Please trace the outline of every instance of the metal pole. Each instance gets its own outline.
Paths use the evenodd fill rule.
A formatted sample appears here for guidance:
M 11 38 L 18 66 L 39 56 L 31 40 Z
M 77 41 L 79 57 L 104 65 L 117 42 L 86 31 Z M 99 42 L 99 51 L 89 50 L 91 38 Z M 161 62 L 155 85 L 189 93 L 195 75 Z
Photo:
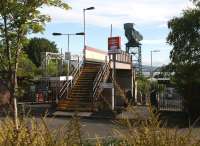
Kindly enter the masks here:
M 47 49 L 45 47 L 45 75 L 47 78 L 47 70 L 48 72 L 47 67 Z
M 134 80 L 135 82 L 134 75 L 134 71 L 132 61 L 132 54 L 131 56 L 131 90 L 132 98 L 134 98 Z
M 60 75 L 61 76 L 63 72 L 63 60 L 62 55 L 63 57 L 62 49 L 61 47 L 61 62 Z
M 79 62 L 79 55 L 78 57 L 78 75 L 80 72 L 80 65 L 79 67 L 80 63 L 79 65 L 80 60 Z
M 151 80 L 153 76 L 152 71 L 152 50 L 151 52 L 151 67 L 150 74 Z
M 86 34 L 85 21 L 85 9 L 83 9 L 83 17 L 84 25 L 83 23 L 84 27 L 84 43 L 83 56 L 83 60 L 84 62 L 86 58 L 85 54 L 86 56 Z
M 116 109 L 115 108 L 115 98 L 116 94 L 115 89 L 115 68 L 116 68 L 115 64 L 116 58 L 116 54 L 113 53 L 112 56 L 113 65 L 112 74 L 113 83 L 112 94 L 112 110 Z M 111 23 L 111 28 L 110 37 L 112 37 L 113 30 L 112 29 L 112 25 Z
M 85 21 L 86 21 L 85 18 L 85 9 L 83 9 L 83 17 L 84 21 L 83 19 L 84 23 L 84 48 L 85 50 L 86 42 L 86 34 Z
M 68 78 L 70 74 L 70 60 L 69 59 L 71 58 L 68 58 L 68 70 L 67 74 Z M 69 44 L 70 42 L 69 41 L 70 37 L 69 39 L 70 35 L 71 34 L 67 34 L 68 38 L 68 55 L 69 53 Z
M 111 28 L 110 35 L 112 38 L 112 25 L 111 23 Z
M 112 95 L 112 110 L 116 109 L 115 108 L 115 103 L 116 91 L 115 87 L 116 75 L 116 70 L 115 72 L 116 66 L 115 62 L 116 60 L 116 54 L 113 54 L 113 69 L 112 74 L 113 82 Z

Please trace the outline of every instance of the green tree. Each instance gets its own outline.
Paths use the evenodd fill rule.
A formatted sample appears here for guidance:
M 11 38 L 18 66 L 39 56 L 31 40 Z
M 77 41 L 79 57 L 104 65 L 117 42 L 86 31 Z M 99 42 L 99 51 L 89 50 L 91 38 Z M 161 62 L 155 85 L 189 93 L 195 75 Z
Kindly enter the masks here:
M 175 81 L 178 86 L 179 91 L 186 100 L 186 104 L 190 111 L 200 111 L 200 96 L 199 92 L 200 86 L 200 35 L 200 12 L 199 1 L 196 0 L 195 2 L 197 5 L 195 8 L 186 10 L 184 11 L 182 16 L 180 17 L 176 17 L 171 20 L 168 22 L 168 26 L 170 30 L 170 32 L 167 38 L 168 43 L 173 46 L 173 49 L 170 54 L 171 62 L 171 68 L 175 74 L 174 77 Z
M 191 0 L 195 3 L 193 4 L 196 4 L 196 6 L 200 7 L 200 0 Z
M 0 36 L 3 41 L 4 47 L 2 52 L 3 52 L 6 58 L 8 66 L 9 78 L 9 86 L 11 93 L 12 98 L 13 96 L 14 102 L 14 111 L 16 108 L 16 102 L 15 96 L 17 88 L 17 73 L 18 71 L 20 54 L 22 53 L 22 49 L 23 47 L 27 42 L 27 34 L 40 32 L 44 31 L 44 26 L 46 22 L 50 21 L 50 17 L 46 15 L 41 14 L 39 8 L 41 8 L 44 6 L 54 6 L 59 7 L 64 9 L 68 9 L 69 7 L 68 5 L 61 0 L 0 0 Z M 16 116 L 17 115 L 15 111 L 15 118 Z M 16 127 L 17 125 L 17 121 L 15 121 L 16 123 Z
M 19 65 L 17 75 L 18 77 L 23 78 L 21 77 L 29 78 L 29 79 L 34 77 L 36 76 L 38 71 L 37 72 L 37 68 L 33 62 L 29 59 L 27 54 L 23 53 L 20 55 L 19 61 Z
M 32 38 L 27 45 L 24 49 L 25 51 L 28 55 L 28 56 L 37 67 L 40 67 L 41 65 L 41 52 L 48 52 L 57 53 L 58 51 L 58 49 L 55 43 L 56 42 L 52 42 L 44 38 Z
M 148 97 L 150 94 L 150 83 L 148 79 L 142 76 L 137 79 L 137 83 L 138 97 L 140 97 L 140 99 Z

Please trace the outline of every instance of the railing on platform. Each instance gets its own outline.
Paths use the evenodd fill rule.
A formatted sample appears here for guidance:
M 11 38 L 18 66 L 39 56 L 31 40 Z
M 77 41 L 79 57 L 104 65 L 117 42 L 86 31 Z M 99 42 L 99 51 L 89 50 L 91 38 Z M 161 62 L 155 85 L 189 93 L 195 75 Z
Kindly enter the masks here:
M 71 90 L 75 84 L 75 83 L 80 75 L 81 74 L 81 70 L 83 63 L 84 62 L 79 62 L 78 60 L 78 63 L 73 72 L 71 73 L 72 79 L 68 80 L 65 82 L 60 90 L 59 95 L 59 99 L 67 98 L 69 95 L 71 91 Z
M 131 64 L 132 62 L 131 55 L 127 53 L 126 52 L 121 50 L 121 53 L 120 54 L 116 54 L 116 62 L 125 63 Z M 113 59 L 112 60 L 113 56 L 111 55 L 109 55 L 109 60 L 112 61 Z
M 93 83 L 93 91 L 92 102 L 96 101 L 99 96 L 100 93 L 102 92 L 101 83 L 106 82 L 107 78 L 108 79 L 110 72 L 110 66 L 108 62 L 106 61 L 101 67 L 98 73 L 97 74 L 97 75 Z

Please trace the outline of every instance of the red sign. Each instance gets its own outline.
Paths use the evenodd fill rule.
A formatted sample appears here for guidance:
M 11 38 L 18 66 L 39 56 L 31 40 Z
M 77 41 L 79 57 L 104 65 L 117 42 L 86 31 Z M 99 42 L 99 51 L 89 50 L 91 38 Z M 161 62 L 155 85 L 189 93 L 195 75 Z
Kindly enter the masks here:
M 108 53 L 120 53 L 121 45 L 121 37 L 109 37 L 108 40 Z

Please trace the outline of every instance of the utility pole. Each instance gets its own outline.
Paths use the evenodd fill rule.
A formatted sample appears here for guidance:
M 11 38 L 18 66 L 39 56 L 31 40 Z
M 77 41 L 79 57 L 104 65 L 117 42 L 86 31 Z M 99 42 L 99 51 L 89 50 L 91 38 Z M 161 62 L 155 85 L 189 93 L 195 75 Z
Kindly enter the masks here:
M 153 77 L 153 66 L 152 63 L 153 65 L 152 60 L 153 60 L 152 57 L 153 52 L 156 52 L 154 53 L 159 52 L 161 51 L 159 50 L 153 50 L 149 51 L 151 52 L 151 63 L 150 76 L 151 80 Z
M 115 53 L 111 55 L 113 55 L 113 67 L 112 74 L 113 82 L 112 95 L 112 110 L 114 110 L 115 104 L 116 90 L 115 86 L 116 76 L 116 54 Z
M 86 42 L 86 14 L 85 16 L 86 12 L 86 11 L 90 10 L 94 10 L 96 8 L 94 7 L 87 7 L 89 8 L 84 8 L 83 11 L 83 23 L 84 27 L 83 25 L 84 29 L 83 27 L 84 31 L 84 47 L 83 54 L 83 58 L 85 61 L 85 56 Z
M 116 71 L 116 62 L 115 64 L 116 60 L 116 55 L 114 52 L 112 55 L 113 64 L 112 75 L 113 82 L 112 95 L 112 110 L 116 109 L 115 108 L 115 101 L 116 93 L 115 86 L 116 74 L 115 69 Z M 111 26 L 110 37 L 112 37 L 112 30 L 113 32 L 112 27 L 112 23 Z
M 61 63 L 60 76 L 62 76 L 63 70 L 63 58 L 62 47 L 61 50 Z
M 69 79 L 70 71 L 70 58 L 68 58 L 68 68 L 67 75 Z M 69 51 L 69 47 L 70 43 L 69 45 L 70 41 L 69 43 L 70 39 L 70 34 L 67 34 L 68 42 L 68 50 L 67 48 L 68 54 L 70 53 Z
M 150 76 L 152 80 L 153 75 L 152 71 L 153 73 L 152 62 L 152 50 L 151 53 L 151 65 Z

